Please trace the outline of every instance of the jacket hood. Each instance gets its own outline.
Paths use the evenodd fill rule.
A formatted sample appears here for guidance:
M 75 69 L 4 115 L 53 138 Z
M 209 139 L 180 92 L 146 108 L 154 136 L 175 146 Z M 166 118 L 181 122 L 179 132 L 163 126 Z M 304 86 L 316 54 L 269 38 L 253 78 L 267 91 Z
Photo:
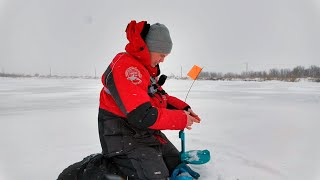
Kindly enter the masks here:
M 145 26 L 146 24 L 147 26 L 147 21 L 142 21 L 137 23 L 134 19 L 128 25 L 126 29 L 126 35 L 129 42 L 126 46 L 125 48 L 126 52 L 132 56 L 142 64 L 146 67 L 152 77 L 158 76 L 158 72 L 159 66 L 155 67 L 151 67 L 151 63 L 150 54 L 147 45 L 141 36 L 141 34 Z

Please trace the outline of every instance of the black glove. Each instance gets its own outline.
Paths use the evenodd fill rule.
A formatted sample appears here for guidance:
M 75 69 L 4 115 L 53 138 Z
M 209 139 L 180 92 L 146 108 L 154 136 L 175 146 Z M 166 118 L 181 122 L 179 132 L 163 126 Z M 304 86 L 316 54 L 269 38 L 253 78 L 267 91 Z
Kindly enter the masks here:
M 167 78 L 167 76 L 163 74 L 159 77 L 158 84 L 158 85 L 162 86 L 165 82 Z

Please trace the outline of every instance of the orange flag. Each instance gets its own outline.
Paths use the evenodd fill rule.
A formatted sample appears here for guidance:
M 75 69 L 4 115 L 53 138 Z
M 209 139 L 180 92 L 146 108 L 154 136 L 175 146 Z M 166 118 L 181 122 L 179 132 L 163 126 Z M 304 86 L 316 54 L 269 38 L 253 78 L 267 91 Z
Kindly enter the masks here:
M 198 67 L 200 66 L 194 65 L 190 71 L 189 71 L 187 75 L 191 78 L 191 79 L 196 80 L 202 69 L 203 68 Z

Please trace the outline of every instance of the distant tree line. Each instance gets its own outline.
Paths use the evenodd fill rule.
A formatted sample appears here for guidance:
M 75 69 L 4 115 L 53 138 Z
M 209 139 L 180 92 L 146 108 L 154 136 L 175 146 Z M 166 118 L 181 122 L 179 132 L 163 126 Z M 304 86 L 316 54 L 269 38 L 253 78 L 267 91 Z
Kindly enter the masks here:
M 292 69 L 278 69 L 274 68 L 267 71 L 253 71 L 243 72 L 239 74 L 237 73 L 224 73 L 210 72 L 202 71 L 198 78 L 208 80 L 233 80 L 238 79 L 246 81 L 260 81 L 273 80 L 288 81 L 293 82 L 298 81 L 303 78 L 307 78 L 312 81 L 320 82 L 320 67 L 313 65 L 308 68 L 301 66 L 297 66 Z M 64 76 L 52 75 L 54 76 L 48 75 L 40 75 L 37 73 L 33 75 L 26 74 L 22 74 L 8 73 L 0 72 L 0 77 L 10 77 L 14 78 L 23 77 L 29 78 L 27 77 L 50 78 L 81 78 L 92 79 L 98 77 L 86 76 Z M 187 79 L 187 77 L 177 77 L 172 74 L 169 78 Z
M 292 69 L 278 69 L 274 68 L 269 70 L 270 71 L 254 71 L 242 72 L 241 74 L 233 73 L 227 73 L 207 72 L 205 71 L 200 73 L 199 78 L 199 79 L 216 80 L 230 80 L 234 79 L 251 80 L 265 81 L 266 80 L 277 80 L 294 82 L 297 81 L 302 78 L 308 78 L 312 81 L 320 82 L 320 67 L 313 65 L 308 68 L 306 68 L 302 66 L 298 66 Z
M 4 77 L 17 78 L 28 78 L 32 77 L 45 78 L 78 78 L 91 79 L 95 79 L 98 77 L 88 76 L 67 76 L 51 75 L 41 75 L 37 73 L 33 74 L 35 75 L 25 74 L 8 73 L 1 73 L 0 71 L 0 77 Z
M 23 77 L 34 77 L 31 75 L 22 74 L 8 73 L 0 73 L 0 77 L 10 77 L 14 78 Z

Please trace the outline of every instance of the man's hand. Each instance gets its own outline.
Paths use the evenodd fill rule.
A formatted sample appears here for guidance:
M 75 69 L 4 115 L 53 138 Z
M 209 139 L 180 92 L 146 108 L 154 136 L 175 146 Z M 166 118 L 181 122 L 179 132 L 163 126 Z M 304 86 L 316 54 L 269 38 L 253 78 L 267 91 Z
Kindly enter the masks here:
M 187 124 L 186 128 L 189 130 L 193 129 L 191 127 L 195 121 L 195 123 L 200 123 L 200 119 L 197 115 L 196 117 L 192 116 L 190 112 L 186 111 L 183 111 L 186 113 L 187 117 Z M 198 118 L 199 119 L 196 118 L 197 116 Z
M 188 110 L 189 113 L 190 111 L 190 115 L 197 119 L 198 120 L 200 121 L 198 122 L 199 124 L 201 120 L 199 116 L 195 113 L 193 111 L 190 107 Z

